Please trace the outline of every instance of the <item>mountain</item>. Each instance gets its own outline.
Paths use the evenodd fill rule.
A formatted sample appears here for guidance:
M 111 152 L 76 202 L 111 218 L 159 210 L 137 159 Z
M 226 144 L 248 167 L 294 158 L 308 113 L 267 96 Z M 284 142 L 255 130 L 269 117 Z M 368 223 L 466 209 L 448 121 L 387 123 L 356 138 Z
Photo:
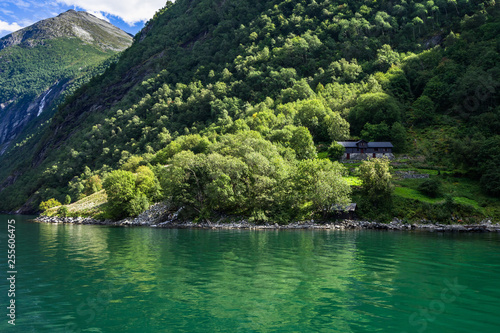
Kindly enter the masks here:
M 408 154 L 427 167 L 471 178 L 472 182 L 485 184 L 486 205 L 500 190 L 500 175 L 494 171 L 500 162 L 498 149 L 500 114 L 498 93 L 500 17 L 499 5 L 492 1 L 418 1 L 397 2 L 250 0 L 177 0 L 173 5 L 170 1 L 134 38 L 133 44 L 103 74 L 96 76 L 66 99 L 50 122 L 3 157 L 0 173 L 0 193 L 7 199 L 0 203 L 2 210 L 36 211 L 39 203 L 52 198 L 73 201 L 124 180 L 131 190 L 110 204 L 113 216 L 134 215 L 153 201 L 168 200 L 175 207 L 188 207 L 195 216 L 211 216 L 214 212 L 246 215 L 258 220 L 303 218 L 326 211 L 333 198 L 342 199 L 348 194 L 338 177 L 342 169 L 317 157 L 318 150 L 324 155 L 333 141 L 351 139 L 392 141 L 399 153 Z M 454 204 L 451 199 L 436 205 L 443 212 Z M 414 214 L 430 208 L 428 204 Z
M 0 39 L 0 155 L 5 152 L 27 126 L 35 128 L 50 118 L 53 114 L 56 102 L 61 100 L 63 94 L 68 94 L 83 82 L 102 71 L 107 65 L 102 63 L 131 45 L 132 37 L 111 24 L 88 13 L 70 10 L 56 17 L 47 19 L 15 32 Z
M 55 17 L 43 20 L 32 25 L 15 32 L 0 39 L 0 50 L 5 48 L 19 45 L 32 48 L 36 46 L 43 45 L 46 41 L 61 38 L 75 38 L 98 47 L 103 51 L 109 50 L 118 51 L 122 51 L 131 44 L 131 37 L 125 32 L 109 23 L 90 14 L 82 11 L 69 10 Z

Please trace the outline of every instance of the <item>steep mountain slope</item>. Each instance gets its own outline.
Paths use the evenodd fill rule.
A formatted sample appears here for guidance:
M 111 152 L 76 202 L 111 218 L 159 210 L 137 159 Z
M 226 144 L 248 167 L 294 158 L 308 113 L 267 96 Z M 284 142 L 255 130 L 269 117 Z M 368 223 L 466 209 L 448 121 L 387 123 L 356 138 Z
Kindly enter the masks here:
M 80 12 L 73 10 L 69 10 L 55 17 L 43 20 L 4 37 L 0 41 L 0 50 L 9 47 L 17 45 L 31 47 L 42 45 L 48 40 L 60 38 L 76 38 L 105 50 L 121 51 L 130 46 L 131 38 L 127 33 L 109 23 L 94 16 L 86 12 Z
M 103 75 L 96 77 L 66 100 L 46 129 L 24 142 L 4 158 L 7 168 L 0 171 L 0 193 L 7 198 L 0 206 L 5 211 L 23 206 L 24 211 L 35 210 L 40 201 L 55 198 L 61 201 L 68 195 L 74 200 L 99 188 L 101 180 L 111 170 L 119 168 L 136 171 L 137 165 L 149 163 L 164 188 L 146 200 L 171 198 L 204 214 L 211 209 L 234 213 L 250 213 L 259 216 L 284 213 L 268 206 L 266 213 L 256 208 L 274 203 L 273 207 L 291 207 L 296 188 L 275 184 L 307 184 L 297 172 L 318 171 L 306 179 L 326 181 L 324 166 L 307 161 L 316 158 L 316 145 L 348 138 L 391 139 L 402 152 L 426 155 L 431 160 L 454 167 L 450 153 L 451 140 L 461 140 L 469 122 L 459 108 L 471 92 L 466 81 L 477 73 L 485 77 L 498 77 L 498 28 L 500 20 L 498 5 L 490 1 L 408 1 L 404 2 L 316 1 L 179 0 L 161 10 L 136 37 L 132 46 Z M 156 165 L 174 165 L 177 171 L 193 165 L 213 168 L 203 176 L 208 185 L 197 189 L 199 178 L 177 184 L 167 169 Z M 226 163 L 236 163 L 254 176 L 235 179 L 230 167 L 217 173 L 210 157 L 214 154 L 228 156 Z M 487 115 L 496 122 L 498 117 L 498 96 L 492 93 L 473 109 L 475 115 Z M 316 211 L 321 211 L 320 196 L 309 187 L 309 198 L 293 209 L 299 211 L 317 203 Z M 435 139 L 424 131 L 446 126 L 452 130 Z M 199 192 L 179 195 L 190 185 Z M 146 199 L 140 195 L 133 202 L 142 207 Z M 223 206 L 207 199 L 211 195 L 228 205 Z M 488 88 L 498 86 L 494 78 Z
M 100 72 L 107 66 L 98 67 L 103 61 L 131 45 L 132 37 L 114 26 L 87 13 L 70 10 L 55 17 L 44 20 L 4 37 L 0 41 L 0 154 L 4 153 L 27 125 L 34 120 L 38 125 L 50 118 L 54 110 L 54 102 L 60 99 L 63 92 L 69 93 L 82 83 Z

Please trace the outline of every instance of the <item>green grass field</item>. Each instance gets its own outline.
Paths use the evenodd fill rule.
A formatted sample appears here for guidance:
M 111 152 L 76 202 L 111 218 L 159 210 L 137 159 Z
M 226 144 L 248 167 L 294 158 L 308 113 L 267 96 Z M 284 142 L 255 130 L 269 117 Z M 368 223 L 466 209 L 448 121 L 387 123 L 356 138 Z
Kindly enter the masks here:
M 428 203 L 433 203 L 431 204 L 437 203 L 444 202 L 444 198 L 432 198 L 428 197 L 421 193 L 417 190 L 411 188 L 405 187 L 396 186 L 394 189 L 394 194 L 403 197 L 403 198 L 412 199 Z
M 94 217 L 99 214 L 102 214 L 107 203 L 107 196 L 104 190 L 94 193 L 79 200 L 71 204 L 66 206 L 68 209 L 68 215 L 71 216 Z M 56 216 L 58 209 L 62 206 L 57 206 L 47 210 L 44 215 L 51 216 Z
M 465 207 L 470 207 L 487 217 L 490 217 L 496 220 L 500 220 L 500 198 L 491 197 L 484 193 L 478 181 L 463 177 L 453 177 L 451 171 L 439 171 L 430 167 L 415 168 L 410 165 L 405 165 L 401 166 L 396 166 L 392 171 L 407 171 L 411 170 L 421 174 L 429 174 L 431 178 L 423 179 L 394 179 L 395 186 L 394 195 L 407 199 L 417 200 L 423 203 L 432 204 L 440 204 L 444 203 L 447 197 L 451 197 L 455 203 Z M 441 193 L 438 197 L 434 198 L 427 196 L 418 190 L 420 184 L 430 179 L 441 183 Z

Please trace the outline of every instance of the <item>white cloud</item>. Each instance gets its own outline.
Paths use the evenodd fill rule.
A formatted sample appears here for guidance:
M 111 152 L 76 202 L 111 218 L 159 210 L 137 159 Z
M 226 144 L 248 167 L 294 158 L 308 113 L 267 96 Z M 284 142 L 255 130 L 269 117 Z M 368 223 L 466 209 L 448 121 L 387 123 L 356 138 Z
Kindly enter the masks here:
M 23 28 L 24 27 L 15 22 L 14 23 L 10 23 L 0 20 L 0 36 L 3 36 L 9 33 L 19 30 Z
M 64 4 L 70 6 L 75 6 L 83 9 L 95 15 L 95 13 L 109 14 L 118 17 L 131 26 L 139 22 L 148 20 L 153 17 L 156 11 L 165 6 L 167 0 L 87 0 L 57 0 L 58 3 Z
M 27 8 L 31 7 L 32 5 L 32 3 L 20 0 L 16 0 L 12 1 L 6 1 L 12 3 L 18 7 Z
M 110 22 L 110 21 L 103 13 L 99 12 L 92 11 L 88 11 L 88 13 L 89 13 L 100 19 L 104 20 L 108 22 Z
M 14 12 L 3 8 L 0 8 L 0 13 L 4 14 L 5 15 L 11 16 Z

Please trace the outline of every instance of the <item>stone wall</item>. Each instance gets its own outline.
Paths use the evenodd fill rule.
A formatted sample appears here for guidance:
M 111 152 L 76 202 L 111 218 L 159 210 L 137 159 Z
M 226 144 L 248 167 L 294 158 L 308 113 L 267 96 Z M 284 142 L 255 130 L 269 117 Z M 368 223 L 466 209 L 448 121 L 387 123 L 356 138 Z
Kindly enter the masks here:
M 415 171 L 409 170 L 407 171 L 395 171 L 394 173 L 398 178 L 403 179 L 422 179 L 429 178 L 429 174 L 420 174 Z
M 349 160 L 347 158 L 347 154 L 343 154 L 342 161 L 344 161 L 355 160 L 356 161 L 365 160 L 369 158 L 373 158 L 373 153 L 350 153 L 350 157 Z M 375 157 L 378 158 L 386 157 L 390 159 L 390 160 L 394 159 L 394 155 L 391 153 L 375 153 Z

